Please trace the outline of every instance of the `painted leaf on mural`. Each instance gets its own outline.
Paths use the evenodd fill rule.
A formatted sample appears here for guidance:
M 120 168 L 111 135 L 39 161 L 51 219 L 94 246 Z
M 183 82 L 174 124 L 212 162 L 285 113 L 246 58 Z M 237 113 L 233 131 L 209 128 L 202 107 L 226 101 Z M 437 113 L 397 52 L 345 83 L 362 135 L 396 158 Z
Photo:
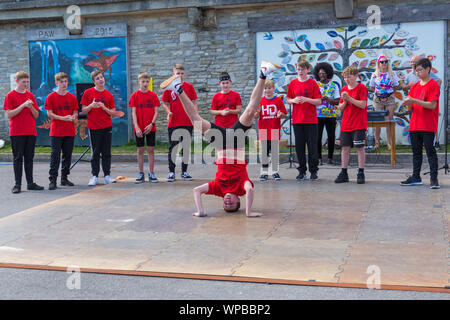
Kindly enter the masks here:
M 337 37 L 338 35 L 338 33 L 334 31 L 328 31 L 327 34 L 331 37 Z

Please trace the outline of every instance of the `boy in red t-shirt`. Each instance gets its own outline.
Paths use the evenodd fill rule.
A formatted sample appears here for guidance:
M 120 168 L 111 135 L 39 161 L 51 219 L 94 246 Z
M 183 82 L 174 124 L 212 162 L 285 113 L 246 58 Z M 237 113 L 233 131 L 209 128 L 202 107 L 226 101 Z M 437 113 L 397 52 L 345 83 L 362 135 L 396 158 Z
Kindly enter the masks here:
M 176 93 L 170 90 L 165 90 L 162 95 L 163 107 L 167 114 L 169 141 L 169 150 L 168 154 L 169 170 L 167 181 L 171 182 L 175 181 L 176 156 L 178 152 L 178 144 L 185 138 L 189 140 L 189 143 L 183 143 L 187 150 L 182 149 L 182 170 L 181 179 L 191 182 L 192 178 L 187 171 L 189 159 L 192 133 L 193 129 L 193 125 L 185 111 Z M 186 94 L 193 103 L 196 110 L 198 111 L 198 106 L 196 105 L 197 95 L 192 84 L 184 81 L 185 71 L 183 64 L 175 64 L 172 70 L 172 74 L 180 76 L 182 88 Z
M 213 97 L 211 105 L 211 112 L 215 117 L 214 123 L 219 126 L 225 128 L 229 128 L 233 126 L 236 122 L 238 120 L 238 116 L 242 110 L 242 103 L 241 99 L 240 94 L 230 89 L 232 83 L 230 75 L 226 72 L 222 72 L 219 77 L 219 84 L 221 88 L 221 92 L 216 93 Z
M 258 133 L 261 146 L 262 155 L 261 158 L 262 165 L 260 181 L 264 181 L 268 180 L 268 171 L 269 153 L 274 150 L 276 150 L 276 157 L 272 157 L 272 176 L 274 180 L 281 180 L 278 171 L 278 152 L 280 136 L 281 118 L 285 118 L 287 112 L 283 100 L 279 97 L 274 95 L 275 85 L 273 80 L 265 80 L 264 95 L 259 105 L 260 107 L 255 114 L 255 118 L 259 119 L 258 124 Z
M 130 96 L 129 107 L 131 107 L 138 155 L 138 161 L 139 173 L 135 183 L 141 183 L 145 182 L 144 168 L 144 162 L 145 152 L 144 148 L 146 139 L 147 146 L 149 173 L 148 172 L 149 182 L 155 183 L 159 182 L 154 173 L 154 152 L 156 128 L 156 122 L 158 115 L 158 108 L 160 104 L 159 100 L 156 94 L 148 89 L 150 78 L 149 74 L 145 72 L 139 74 L 138 78 L 139 90 L 136 91 Z
M 27 90 L 29 85 L 29 76 L 26 72 L 20 71 L 15 76 L 17 87 L 6 95 L 4 103 L 4 109 L 9 120 L 9 133 L 12 147 L 14 172 L 15 178 L 15 184 L 12 190 L 14 194 L 21 192 L 22 172 L 23 163 L 27 182 L 27 190 L 43 190 L 44 188 L 33 182 L 33 167 L 34 151 L 37 133 L 35 120 L 39 115 L 39 108 L 33 94 Z
M 54 190 L 58 187 L 56 183 L 60 161 L 60 154 L 62 150 L 61 185 L 66 186 L 75 186 L 72 182 L 67 179 L 70 172 L 71 160 L 74 143 L 74 138 L 76 134 L 75 128 L 75 124 L 78 114 L 78 101 L 74 95 L 67 91 L 68 85 L 68 75 L 62 72 L 55 74 L 55 82 L 57 86 L 57 91 L 53 92 L 47 96 L 45 103 L 45 108 L 47 111 L 48 116 L 51 120 L 50 134 L 52 147 L 50 164 L 49 177 L 50 182 L 49 186 L 49 190 Z
M 286 102 L 292 105 L 292 120 L 295 138 L 296 151 L 299 164 L 298 170 L 300 174 L 295 178 L 298 182 L 306 179 L 306 170 L 307 172 L 305 145 L 308 147 L 308 163 L 310 174 L 310 180 L 314 181 L 318 179 L 318 171 L 319 157 L 317 148 L 318 142 L 318 123 L 316 107 L 322 103 L 322 97 L 320 89 L 316 82 L 308 76 L 311 66 L 306 60 L 299 60 L 297 63 L 297 73 L 298 77 L 289 83 Z
M 100 70 L 96 70 L 91 73 L 91 78 L 95 85 L 94 87 L 85 90 L 81 100 L 82 112 L 87 114 L 87 126 L 89 129 L 92 149 L 91 170 L 92 176 L 88 184 L 90 186 L 95 186 L 98 182 L 98 176 L 100 169 L 100 155 L 102 159 L 102 167 L 104 174 L 104 180 L 105 184 L 113 183 L 117 182 L 110 176 L 111 162 L 112 124 L 112 119 L 116 110 L 113 95 L 105 89 L 105 79 L 103 74 Z
M 263 61 L 260 68 L 260 76 L 251 96 L 249 104 L 236 123 L 230 128 L 222 128 L 202 118 L 199 114 L 195 106 L 183 90 L 181 80 L 179 76 L 175 75 L 163 82 L 160 87 L 164 90 L 166 89 L 173 90 L 178 96 L 186 112 L 196 128 L 203 134 L 213 128 L 219 135 L 213 138 L 221 137 L 221 144 L 222 148 L 217 150 L 218 157 L 216 161 L 218 168 L 215 180 L 194 188 L 194 198 L 198 211 L 192 215 L 200 217 L 206 216 L 201 199 L 202 194 L 213 194 L 222 197 L 224 210 L 228 212 L 233 212 L 238 210 L 240 206 L 239 196 L 246 195 L 246 213 L 248 217 L 258 217 L 262 214 L 251 211 L 253 200 L 253 184 L 248 177 L 245 158 L 245 149 L 242 143 L 246 139 L 236 139 L 240 141 L 236 143 L 235 136 L 235 131 L 244 132 L 252 127 L 255 112 L 258 110 L 264 87 L 266 77 L 274 71 L 281 67 L 266 61 Z M 231 149 L 227 149 L 227 137 L 231 137 L 235 143 Z
M 409 128 L 413 155 L 413 174 L 405 181 L 401 182 L 402 186 L 422 185 L 420 174 L 422 159 L 423 146 L 425 146 L 430 169 L 430 189 L 439 189 L 438 177 L 438 160 L 434 144 L 435 136 L 438 128 L 440 88 L 437 82 L 430 78 L 431 62 L 425 58 L 417 62 L 414 71 L 421 80 L 414 84 L 411 88 L 402 105 L 406 105 L 411 112 L 410 124 Z
M 342 75 L 347 84 L 342 89 L 340 102 L 338 107 L 343 113 L 341 125 L 341 159 L 342 169 L 334 183 L 343 183 L 349 181 L 347 170 L 350 157 L 350 150 L 353 142 L 358 154 L 358 163 L 357 184 L 365 184 L 364 166 L 365 168 L 365 152 L 364 148 L 365 144 L 367 125 L 367 105 L 368 89 L 362 84 L 357 82 L 358 76 L 358 69 L 352 65 L 343 70 Z

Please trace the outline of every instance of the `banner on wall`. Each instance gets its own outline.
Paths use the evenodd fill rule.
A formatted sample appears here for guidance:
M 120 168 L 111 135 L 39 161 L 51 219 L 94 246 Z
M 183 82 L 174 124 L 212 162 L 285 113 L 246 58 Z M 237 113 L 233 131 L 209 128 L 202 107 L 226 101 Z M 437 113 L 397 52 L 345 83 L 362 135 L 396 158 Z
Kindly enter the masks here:
M 113 124 L 112 145 L 121 145 L 128 142 L 128 135 L 127 96 L 128 92 L 127 75 L 127 29 L 125 23 L 116 25 L 87 26 L 83 30 L 83 36 L 69 36 L 66 28 L 34 30 L 28 32 L 30 71 L 30 90 L 35 95 L 40 111 L 39 117 L 36 121 L 37 127 L 37 145 L 46 146 L 51 144 L 49 135 L 50 121 L 44 108 L 45 100 L 48 95 L 57 89 L 54 78 L 55 73 L 64 72 L 69 75 L 69 84 L 68 91 L 75 95 L 76 83 L 91 83 L 90 73 L 95 70 L 100 70 L 104 73 L 106 81 L 105 89 L 113 93 L 116 109 L 125 113 L 123 118 L 113 118 Z M 79 120 L 76 124 L 77 134 L 74 145 L 83 146 L 89 146 L 89 141 L 86 126 L 86 120 Z
M 369 29 L 364 26 L 357 26 L 272 32 L 260 32 L 256 34 L 256 60 L 259 67 L 261 60 L 273 61 L 283 66 L 281 70 L 274 73 L 272 78 L 275 82 L 277 94 L 286 94 L 289 82 L 297 77 L 295 65 L 299 58 L 306 59 L 314 67 L 316 63 L 327 62 L 332 65 L 335 73 L 333 80 L 341 87 L 345 85 L 341 73 L 343 69 L 350 65 L 356 66 L 360 72 L 359 81 L 368 87 L 371 76 L 375 69 L 378 56 L 383 55 L 388 57 L 392 68 L 399 80 L 404 80 L 412 71 L 409 61 L 411 56 L 415 55 L 430 59 L 433 67 L 433 72 L 444 82 L 445 68 L 444 58 L 445 26 L 444 21 L 433 21 L 382 25 L 379 29 Z M 401 106 L 401 102 L 407 96 L 402 90 L 395 93 L 396 103 L 394 118 L 396 122 L 396 139 L 398 144 L 410 144 L 409 131 L 409 116 L 406 112 L 406 108 Z M 444 104 L 443 86 L 441 84 L 440 109 L 438 135 L 439 141 L 443 143 L 445 134 L 443 126 Z M 285 118 L 282 125 L 282 139 L 289 139 L 289 118 Z M 369 93 L 368 108 L 372 109 L 373 99 L 373 93 Z M 385 130 L 382 130 L 382 139 L 386 141 Z

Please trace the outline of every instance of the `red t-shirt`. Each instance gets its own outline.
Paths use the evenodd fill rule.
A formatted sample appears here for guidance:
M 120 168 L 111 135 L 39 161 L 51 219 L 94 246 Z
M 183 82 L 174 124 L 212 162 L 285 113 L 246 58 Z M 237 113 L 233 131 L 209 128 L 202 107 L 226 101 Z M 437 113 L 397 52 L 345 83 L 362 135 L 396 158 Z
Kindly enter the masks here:
M 172 116 L 169 120 L 168 127 L 193 126 L 192 122 L 186 113 L 182 104 L 178 97 L 178 95 L 170 90 L 164 90 L 161 101 L 169 103 L 170 107 L 170 111 L 172 112 Z M 197 95 L 193 86 L 193 85 L 185 81 L 182 85 L 182 89 L 191 101 L 197 100 Z
M 341 96 L 340 103 L 343 103 L 342 94 L 344 92 L 348 92 L 349 96 L 357 100 L 366 100 L 366 108 L 362 109 L 348 102 L 344 110 L 342 119 L 341 128 L 341 132 L 355 131 L 356 130 L 363 129 L 367 130 L 367 104 L 368 90 L 363 84 L 359 83 L 356 87 L 350 90 L 347 86 L 343 87 L 341 91 Z
M 138 90 L 131 95 L 129 103 L 129 107 L 136 108 L 136 112 L 137 122 L 140 129 L 142 131 L 152 122 L 155 112 L 155 108 L 159 107 L 160 105 L 159 99 L 155 93 L 151 91 L 144 92 Z M 154 132 L 156 131 L 156 125 L 154 125 L 151 131 Z
M 86 90 L 85 91 L 81 100 L 81 105 L 87 106 L 91 104 L 94 100 L 94 98 L 96 102 L 101 102 L 109 109 L 115 109 L 114 98 L 112 94 L 108 90 L 98 91 L 93 87 Z M 99 108 L 94 108 L 89 111 L 87 118 L 87 127 L 92 130 L 101 129 L 107 128 L 112 126 L 112 120 L 111 116 L 106 113 L 103 109 Z
M 240 94 L 232 90 L 225 94 L 220 92 L 215 94 L 213 97 L 211 105 L 211 110 L 223 110 L 227 108 L 235 111 L 237 106 L 242 105 Z M 226 128 L 230 128 L 237 122 L 238 118 L 238 114 L 229 114 L 225 116 L 221 115 L 216 115 L 214 123 L 219 126 Z
M 421 106 L 416 104 L 412 104 L 412 112 L 411 116 L 410 121 L 409 131 L 424 131 L 437 132 L 438 128 L 439 108 L 439 104 L 440 88 L 435 80 L 431 79 L 425 85 L 421 85 L 420 81 L 414 84 L 411 88 L 409 92 L 409 96 L 413 98 L 428 102 L 431 101 L 437 101 L 437 105 L 433 110 L 425 108 Z
M 209 190 L 206 194 L 210 194 L 222 197 L 227 193 L 232 193 L 238 196 L 242 196 L 246 194 L 244 186 L 246 181 L 250 181 L 253 184 L 248 176 L 246 168 L 247 162 L 244 164 L 227 164 L 225 159 L 221 159 L 221 161 L 217 160 L 215 162 L 217 166 L 216 179 L 208 183 Z
M 279 140 L 280 138 L 281 118 L 277 117 L 278 110 L 287 115 L 287 112 L 285 106 L 281 98 L 276 96 L 271 99 L 268 99 L 265 97 L 262 98 L 260 104 L 260 115 L 258 123 L 259 133 L 259 140 Z
M 310 78 L 303 82 L 296 78 L 289 83 L 287 94 L 288 98 L 292 99 L 298 96 L 303 96 L 312 99 L 321 98 L 322 96 L 320 89 L 316 82 Z M 293 104 L 293 111 L 292 116 L 293 124 L 302 123 L 318 123 L 316 106 L 312 104 L 308 103 L 301 103 L 297 104 Z
M 32 114 L 30 108 L 24 108 L 21 112 L 14 117 L 9 118 L 9 127 L 10 125 L 9 134 L 10 136 L 29 135 L 37 135 L 36 124 L 35 119 Z M 15 90 L 13 90 L 6 95 L 4 103 L 4 110 L 13 110 L 25 102 L 29 99 L 33 101 L 34 109 L 39 110 L 37 103 L 34 96 L 31 92 L 27 91 L 24 93 L 20 93 Z
M 55 115 L 62 116 L 73 115 L 74 111 L 78 110 L 78 102 L 75 96 L 68 92 L 64 95 L 61 95 L 56 92 L 53 92 L 47 96 L 45 103 L 45 110 L 51 110 Z M 55 119 L 51 119 L 50 136 L 61 137 L 69 136 L 73 138 L 76 134 L 75 127 L 75 123 L 71 121 L 64 121 Z

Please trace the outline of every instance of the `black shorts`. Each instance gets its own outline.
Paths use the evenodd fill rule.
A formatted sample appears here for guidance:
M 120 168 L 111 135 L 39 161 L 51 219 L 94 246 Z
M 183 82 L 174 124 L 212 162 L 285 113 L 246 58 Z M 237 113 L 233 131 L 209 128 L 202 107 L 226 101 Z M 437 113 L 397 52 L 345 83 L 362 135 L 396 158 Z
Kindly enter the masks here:
M 213 134 L 211 138 L 210 139 L 210 143 L 212 143 L 217 139 L 218 139 L 219 145 L 218 144 L 218 149 L 222 149 L 226 148 L 227 144 L 227 131 L 229 135 L 230 134 L 234 134 L 236 130 L 242 129 L 244 133 L 252 127 L 253 126 L 245 126 L 238 120 L 232 127 L 228 128 L 224 128 L 217 125 L 211 122 L 211 129 L 216 129 L 220 131 L 221 136 L 219 137 L 218 137 Z M 245 146 L 245 140 L 240 140 L 236 137 L 234 137 L 233 146 L 235 148 L 244 148 Z M 222 143 L 220 146 L 220 142 Z
M 136 140 L 136 146 L 139 147 L 144 147 L 145 145 L 145 139 L 148 147 L 152 147 L 155 146 L 155 132 L 149 132 L 148 134 L 144 134 L 143 132 L 143 137 L 141 138 L 137 137 L 135 132 Z
M 340 138 L 341 142 L 341 146 L 345 147 L 346 146 L 360 148 L 365 146 L 366 136 L 366 130 L 364 129 L 360 129 L 352 131 L 342 132 L 341 133 Z

